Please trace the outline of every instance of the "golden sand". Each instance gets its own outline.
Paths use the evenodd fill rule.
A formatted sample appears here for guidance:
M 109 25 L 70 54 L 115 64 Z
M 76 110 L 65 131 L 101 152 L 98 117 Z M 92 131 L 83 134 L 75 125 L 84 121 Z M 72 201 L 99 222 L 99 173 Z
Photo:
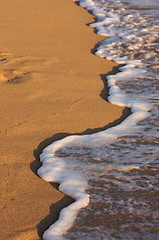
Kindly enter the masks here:
M 93 132 L 87 129 L 97 129 L 112 123 L 123 115 L 123 108 L 112 105 L 104 100 L 106 87 L 103 82 L 104 74 L 108 73 L 117 64 L 97 57 L 91 53 L 96 43 L 100 42 L 103 38 L 95 33 L 87 24 L 94 21 L 93 16 L 70 0 L 5 0 L 0 0 L 0 106 L 0 173 L 1 191 L 0 240 L 13 239 L 33 240 L 40 239 L 42 234 L 57 218 L 61 208 L 71 203 L 72 199 L 57 190 L 58 185 L 45 182 L 35 174 L 40 165 L 38 156 L 44 147 L 56 140 L 70 133 Z

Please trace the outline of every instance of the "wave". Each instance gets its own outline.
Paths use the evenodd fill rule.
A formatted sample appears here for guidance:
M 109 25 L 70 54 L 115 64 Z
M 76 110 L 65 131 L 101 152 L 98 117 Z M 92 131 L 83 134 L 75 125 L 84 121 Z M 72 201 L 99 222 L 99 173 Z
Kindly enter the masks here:
M 42 165 L 38 171 L 38 175 L 46 181 L 59 183 L 59 190 L 75 199 L 75 202 L 62 210 L 58 220 L 46 230 L 43 236 L 43 240 L 60 240 L 67 239 L 63 236 L 72 225 L 77 215 L 81 208 L 85 208 L 89 203 L 89 194 L 87 193 L 88 183 L 88 176 L 83 173 L 79 165 L 83 164 L 83 168 L 86 167 L 84 162 L 75 161 L 65 157 L 67 153 L 73 153 L 85 151 L 96 151 L 96 154 L 104 146 L 116 142 L 119 137 L 131 134 L 131 135 L 136 134 L 140 129 L 142 127 L 136 124 L 149 116 L 150 116 L 151 105 L 141 99 L 137 99 L 131 95 L 126 94 L 117 84 L 118 82 L 130 79 L 129 81 L 137 76 L 144 79 L 147 73 L 144 65 L 142 61 L 137 59 L 127 59 L 126 52 L 124 57 L 115 55 L 116 47 L 119 38 L 113 35 L 115 32 L 111 25 L 119 22 L 119 15 L 111 11 L 106 14 L 105 9 L 101 9 L 98 4 L 91 0 L 81 0 L 80 5 L 93 13 L 97 17 L 97 21 L 90 25 L 98 30 L 98 33 L 107 36 L 111 36 L 101 43 L 97 50 L 96 55 L 124 64 L 125 65 L 119 68 L 120 72 L 115 75 L 111 75 L 107 77 L 107 81 L 109 89 L 109 95 L 108 99 L 110 103 L 120 106 L 130 107 L 132 114 L 128 117 L 120 124 L 103 131 L 89 135 L 75 135 L 66 137 L 61 140 L 55 142 L 45 148 L 40 156 L 40 160 Z M 129 166 L 125 166 L 121 171 L 127 171 L 131 169 L 137 168 L 137 166 L 130 164 Z M 123 39 L 133 38 L 131 34 L 129 35 L 124 35 Z M 110 56 L 107 52 L 111 52 Z M 124 50 L 124 45 L 122 47 Z

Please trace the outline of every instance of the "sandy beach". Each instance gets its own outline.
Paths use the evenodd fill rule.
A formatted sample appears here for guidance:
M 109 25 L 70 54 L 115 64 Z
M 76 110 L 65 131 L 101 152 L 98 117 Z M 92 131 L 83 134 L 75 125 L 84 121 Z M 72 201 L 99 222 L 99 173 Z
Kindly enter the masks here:
M 117 64 L 98 57 L 94 55 L 95 46 L 104 38 L 96 34 L 88 24 L 94 21 L 94 16 L 90 14 L 71 0 L 13 0 L 0 1 L 0 84 L 0 160 L 1 204 L 1 225 L 0 240 L 13 239 L 27 239 L 31 240 L 40 239 L 43 233 L 51 224 L 57 220 L 60 210 L 72 202 L 71 198 L 58 191 L 58 184 L 46 182 L 38 177 L 36 173 L 40 166 L 39 155 L 46 146 L 54 141 L 70 134 L 91 133 L 120 122 L 128 112 L 124 108 L 109 104 L 106 100 L 108 93 L 107 85 L 103 81 L 107 73 L 116 69 Z

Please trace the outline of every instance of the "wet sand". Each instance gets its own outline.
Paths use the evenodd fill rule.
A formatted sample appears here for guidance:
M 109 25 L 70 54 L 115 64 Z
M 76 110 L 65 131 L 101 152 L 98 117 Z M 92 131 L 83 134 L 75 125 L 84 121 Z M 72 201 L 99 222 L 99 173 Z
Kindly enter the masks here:
M 40 167 L 39 156 L 44 147 L 56 140 L 73 133 L 89 133 L 114 124 L 122 120 L 128 111 L 123 112 L 124 108 L 109 104 L 106 100 L 108 92 L 107 85 L 102 81 L 107 73 L 115 69 L 116 64 L 93 55 L 95 45 L 104 38 L 98 35 L 87 24 L 94 21 L 93 16 L 70 0 L 29 0 L 0 0 L 0 82 L 0 167 L 1 199 L 0 222 L 1 220 L 0 240 L 15 239 L 32 240 L 41 239 L 42 234 L 53 222 L 57 220 L 60 209 L 74 201 L 69 197 L 58 191 L 58 184 L 45 182 L 37 176 L 36 171 Z

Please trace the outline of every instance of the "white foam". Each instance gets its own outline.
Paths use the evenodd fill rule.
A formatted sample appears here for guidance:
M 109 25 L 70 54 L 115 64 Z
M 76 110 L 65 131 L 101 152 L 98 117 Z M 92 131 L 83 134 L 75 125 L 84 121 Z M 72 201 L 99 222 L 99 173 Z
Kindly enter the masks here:
M 40 160 L 42 163 L 42 167 L 38 171 L 38 175 L 45 180 L 51 182 L 56 182 L 60 183 L 59 190 L 75 199 L 75 203 L 62 210 L 60 214 L 59 220 L 48 229 L 43 235 L 43 239 L 48 240 L 59 239 L 65 239 L 61 236 L 71 227 L 75 219 L 77 214 L 80 209 L 87 206 L 89 202 L 89 195 L 85 192 L 88 186 L 87 181 L 81 173 L 76 172 L 69 169 L 69 164 L 63 159 L 56 156 L 56 152 L 65 147 L 78 146 L 92 147 L 96 147 L 113 142 L 120 136 L 126 135 L 130 133 L 133 134 L 134 130 L 137 131 L 136 123 L 141 120 L 148 116 L 148 109 L 147 105 L 135 102 L 130 99 L 115 85 L 115 81 L 111 77 L 108 81 L 110 88 L 110 95 L 109 100 L 113 103 L 118 105 L 127 106 L 131 107 L 133 113 L 128 118 L 119 125 L 104 131 L 90 135 L 78 136 L 69 136 L 52 144 L 45 148 L 40 156 Z M 132 166 L 130 167 L 125 167 L 124 171 L 137 168 L 138 167 Z
M 102 57 L 106 57 L 117 61 L 121 63 L 126 63 L 126 66 L 120 68 L 121 72 L 115 75 L 107 77 L 109 89 L 109 99 L 110 103 L 131 108 L 132 114 L 119 125 L 111 128 L 107 130 L 90 135 L 78 136 L 79 135 L 69 136 L 61 140 L 57 141 L 45 148 L 40 156 L 40 161 L 42 162 L 42 166 L 38 171 L 38 175 L 45 180 L 51 182 L 58 182 L 60 185 L 59 190 L 75 199 L 75 202 L 61 211 L 58 221 L 49 228 L 43 235 L 43 239 L 48 240 L 58 240 L 65 239 L 63 236 L 72 225 L 80 209 L 87 206 L 89 202 L 89 195 L 85 192 L 88 186 L 86 177 L 82 173 L 70 168 L 71 164 L 63 158 L 56 155 L 56 152 L 65 147 L 79 146 L 90 147 L 90 148 L 108 144 L 114 142 L 117 138 L 121 136 L 135 133 L 138 129 L 137 122 L 142 120 L 149 115 L 148 111 L 151 107 L 146 103 L 140 102 L 130 97 L 116 85 L 117 82 L 126 79 L 132 79 L 136 74 L 141 77 L 146 73 L 143 69 L 141 61 L 134 60 L 124 61 L 128 59 L 125 57 L 122 58 L 114 57 L 115 46 L 115 42 L 118 42 L 118 37 L 115 35 L 122 34 L 119 28 L 114 36 L 114 29 L 111 27 L 120 21 L 119 16 L 112 11 L 106 16 L 106 12 L 97 7 L 92 0 L 81 0 L 80 5 L 90 10 L 98 17 L 99 21 L 91 25 L 97 28 L 99 33 L 103 35 L 113 35 L 113 37 L 105 40 L 98 49 L 96 54 Z M 134 164 L 133 166 L 122 168 L 122 171 L 126 171 L 132 169 L 138 169 Z M 133 35 L 124 35 L 128 39 L 134 37 Z M 109 55 L 105 49 L 111 50 L 112 47 L 112 53 Z M 125 11 L 122 8 L 121 11 Z M 105 28 L 106 24 L 108 28 Z

